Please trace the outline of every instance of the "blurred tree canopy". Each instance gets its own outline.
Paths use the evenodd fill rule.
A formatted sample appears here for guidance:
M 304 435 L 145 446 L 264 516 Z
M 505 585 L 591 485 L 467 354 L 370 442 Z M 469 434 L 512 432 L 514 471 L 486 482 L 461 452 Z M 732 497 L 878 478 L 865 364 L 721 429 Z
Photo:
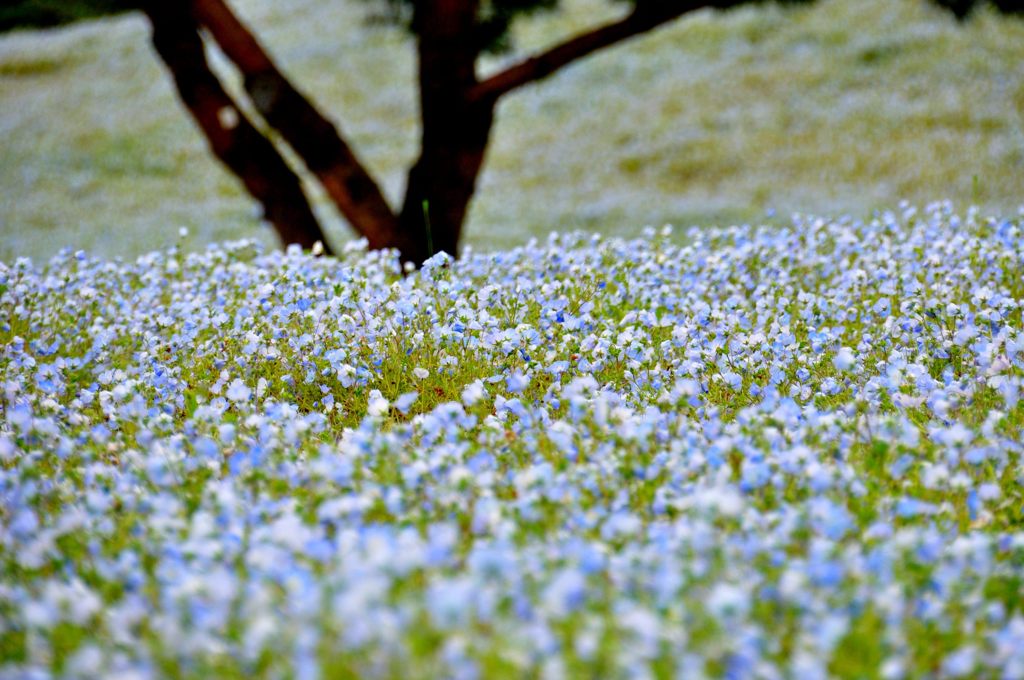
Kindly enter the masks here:
M 0 4 L 0 31 L 6 31 L 19 27 L 47 27 L 59 25 L 82 19 L 126 11 L 137 7 L 138 3 L 127 0 L 9 0 Z
M 19 27 L 50 27 L 92 17 L 118 13 L 138 8 L 142 0 L 8 0 L 0 5 L 0 32 Z M 494 0 L 483 3 L 478 23 L 483 50 L 498 51 L 508 48 L 508 28 L 516 16 L 556 8 L 560 0 Z M 986 3 L 1005 13 L 1024 15 L 1024 3 L 1019 0 L 931 0 L 948 9 L 960 19 L 964 19 L 976 8 Z M 362 0 L 368 4 L 377 6 L 372 18 L 403 24 L 411 28 L 416 0 Z M 646 0 L 647 5 L 663 4 L 672 0 Z M 644 4 L 644 0 L 616 0 L 621 3 Z M 809 2 L 812 0 L 789 0 L 789 2 Z
M 509 31 L 512 23 L 517 17 L 538 12 L 558 9 L 562 0 L 485 0 L 478 5 L 474 30 L 477 49 L 483 52 L 502 52 L 510 48 Z M 634 12 L 653 16 L 667 12 L 681 14 L 695 9 L 706 8 L 728 9 L 740 4 L 810 4 L 816 0 L 747 0 L 740 2 L 729 0 L 694 2 L 687 0 L 610 0 L 610 2 L 632 8 Z M 363 0 L 371 9 L 371 20 L 404 25 L 413 35 L 422 33 L 423 23 L 431 18 L 418 11 L 428 4 L 420 0 Z
M 986 4 L 990 5 L 1001 12 L 1009 14 L 1019 14 L 1024 15 L 1024 3 L 1019 0 L 931 0 L 954 13 L 958 19 L 965 19 L 974 9 Z

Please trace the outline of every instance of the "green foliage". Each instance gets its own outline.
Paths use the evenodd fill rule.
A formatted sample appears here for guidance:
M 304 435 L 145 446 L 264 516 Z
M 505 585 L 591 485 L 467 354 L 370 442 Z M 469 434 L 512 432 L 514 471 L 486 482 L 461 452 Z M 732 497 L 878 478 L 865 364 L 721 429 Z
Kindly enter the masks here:
M 957 18 L 963 20 L 975 9 L 987 4 L 995 8 L 1001 12 L 1009 14 L 1019 14 L 1024 15 L 1024 5 L 1018 0 L 986 0 L 986 2 L 981 2 L 978 0 L 931 0 L 936 4 L 947 9 L 956 15 Z
M 560 0 L 483 0 L 480 7 L 475 33 L 471 38 L 482 51 L 495 53 L 507 51 L 512 48 L 509 32 L 513 21 L 518 17 L 540 12 L 558 9 L 561 5 Z M 388 23 L 398 23 L 414 33 L 419 33 L 419 22 L 430 21 L 432 17 L 417 17 L 417 10 L 423 5 L 417 0 L 364 0 L 377 5 L 382 11 L 374 17 Z M 672 3 L 667 0 L 612 0 L 614 4 L 628 5 L 640 12 L 648 12 L 652 14 L 662 14 L 673 10 Z M 702 6 L 722 9 L 753 4 L 810 4 L 816 0 L 711 0 Z
M 519 16 L 560 8 L 560 0 L 484 0 L 481 4 L 475 35 L 471 37 L 481 50 L 489 52 L 503 52 L 512 48 L 509 32 L 513 21 Z M 382 9 L 374 18 L 390 23 L 397 23 L 416 33 L 420 32 L 416 22 L 430 21 L 431 17 L 417 18 L 417 11 L 422 5 L 420 0 L 363 0 L 377 5 Z M 708 8 L 725 9 L 748 5 L 767 4 L 787 5 L 810 4 L 816 0 L 711 0 L 702 4 Z M 672 10 L 670 0 L 610 0 L 616 4 L 629 5 L 639 12 L 648 12 L 656 14 Z M 931 0 L 935 3 L 952 11 L 959 19 L 963 19 L 977 6 L 983 4 L 977 0 Z M 1008 13 L 1024 13 L 1024 5 L 1017 0 L 994 0 L 991 4 L 999 10 Z
M 512 48 L 508 33 L 513 20 L 518 16 L 524 16 L 541 11 L 557 9 L 560 0 L 488 0 L 481 4 L 474 36 L 468 36 L 480 50 L 490 52 L 501 52 Z M 383 23 L 397 24 L 416 34 L 422 21 L 430 21 L 429 17 L 416 16 L 420 5 L 416 0 L 363 0 L 368 3 L 374 5 L 377 11 L 372 18 Z
M 553 9 L 558 6 L 558 0 L 500 0 L 496 2 L 484 3 L 483 10 L 479 18 L 479 39 L 486 49 L 494 51 L 502 51 L 511 48 L 508 38 L 508 31 L 512 21 L 518 15 Z
M 131 9 L 134 3 L 124 0 L 14 0 L 0 5 L 0 31 L 5 31 L 20 27 L 46 27 L 59 25 L 82 19 L 117 13 Z

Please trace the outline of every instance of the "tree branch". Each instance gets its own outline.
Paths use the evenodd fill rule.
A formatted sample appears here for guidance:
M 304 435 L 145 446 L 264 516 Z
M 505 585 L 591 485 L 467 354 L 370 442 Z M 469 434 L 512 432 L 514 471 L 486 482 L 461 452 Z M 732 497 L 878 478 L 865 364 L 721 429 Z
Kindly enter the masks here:
M 191 0 L 192 13 L 243 74 L 245 87 L 256 109 L 272 127 L 276 129 L 317 178 L 339 210 L 355 230 L 366 237 L 371 248 L 392 247 L 401 242 L 397 217 L 392 211 L 378 185 L 333 124 L 288 81 L 256 38 L 223 0 Z
M 742 0 L 721 0 L 709 2 L 650 0 L 646 2 L 638 2 L 635 10 L 624 18 L 579 35 L 510 67 L 484 80 L 471 90 L 470 99 L 475 102 L 494 101 L 514 89 L 547 77 L 572 62 L 587 56 L 597 51 L 651 30 L 690 12 L 709 7 L 727 7 L 742 4 Z
M 246 188 L 263 206 L 265 218 L 272 223 L 284 244 L 297 243 L 308 250 L 319 240 L 329 252 L 327 242 L 302 190 L 300 180 L 282 158 L 273 144 L 256 129 L 228 94 L 209 67 L 196 23 L 187 11 L 178 4 L 153 0 L 143 4 L 143 9 L 152 24 L 152 45 L 171 73 L 180 98 L 206 137 L 212 151 L 244 184 Z

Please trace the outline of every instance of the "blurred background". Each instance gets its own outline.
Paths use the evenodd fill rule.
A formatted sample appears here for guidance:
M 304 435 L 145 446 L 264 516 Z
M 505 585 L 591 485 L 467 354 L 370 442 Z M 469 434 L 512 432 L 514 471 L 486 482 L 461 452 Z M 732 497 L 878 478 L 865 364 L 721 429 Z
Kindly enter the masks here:
M 790 212 L 868 215 L 903 199 L 923 203 L 944 198 L 1009 214 L 1024 202 L 1024 21 L 981 8 L 963 24 L 924 0 L 826 0 L 803 7 L 782 9 L 769 3 L 722 13 L 703 11 L 587 59 L 502 100 L 488 156 L 466 227 L 465 242 L 477 249 L 508 247 L 555 230 L 585 229 L 631 236 L 647 225 L 674 224 L 678 227 L 787 219 Z M 247 237 L 276 246 L 274 231 L 260 222 L 258 206 L 206 150 L 206 142 L 176 99 L 170 79 L 149 47 L 147 21 L 138 13 L 107 14 L 118 2 L 6 2 L 0 15 L 0 194 L 0 260 L 48 257 L 64 246 L 106 256 L 132 256 L 176 242 L 180 227 L 188 227 L 187 247 L 200 248 L 211 241 Z M 406 169 L 417 153 L 418 122 L 413 41 L 402 29 L 365 21 L 369 6 L 362 0 L 234 0 L 231 5 L 248 22 L 296 85 L 339 125 L 395 203 L 401 198 Z M 515 24 L 513 52 L 484 61 L 483 74 L 623 11 L 602 0 L 568 0 L 562 12 L 540 14 Z M 354 236 L 310 183 L 317 210 L 335 245 Z M 213 54 L 219 73 L 232 73 L 229 63 Z M 102 16 L 67 23 L 98 11 Z

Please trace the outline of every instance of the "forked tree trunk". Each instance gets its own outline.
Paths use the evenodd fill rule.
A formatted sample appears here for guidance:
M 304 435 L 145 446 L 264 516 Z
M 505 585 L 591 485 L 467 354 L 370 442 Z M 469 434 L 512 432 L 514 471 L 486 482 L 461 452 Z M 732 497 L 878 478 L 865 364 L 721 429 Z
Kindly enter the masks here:
M 212 151 L 244 184 L 246 188 L 262 205 L 264 216 L 275 228 L 284 244 L 296 243 L 309 250 L 319 240 L 329 252 L 329 246 L 302 190 L 300 180 L 283 159 L 272 143 L 258 131 L 224 89 L 209 67 L 197 25 L 185 3 L 152 0 L 142 7 L 152 23 L 152 41 L 155 49 L 170 70 L 181 99 L 205 135 Z
M 477 27 L 478 0 L 418 0 L 413 28 L 418 37 L 419 74 L 422 132 L 421 154 L 410 171 L 405 198 L 399 218 L 401 230 L 413 241 L 414 250 L 402 250 L 417 262 L 440 250 L 456 256 L 462 228 L 482 168 L 499 98 L 516 89 L 547 77 L 573 61 L 664 24 L 677 17 L 704 7 L 729 7 L 745 0 L 718 0 L 714 3 L 695 0 L 643 0 L 624 18 L 583 33 L 508 68 L 480 82 L 474 69 L 480 52 Z
M 231 11 L 225 0 L 143 0 L 143 8 L 153 24 L 153 44 L 173 75 L 181 98 L 207 137 L 214 153 L 232 170 L 259 201 L 284 242 L 311 248 L 317 240 L 327 243 L 297 179 L 272 142 L 260 134 L 226 92 L 207 64 L 198 30 L 204 27 L 244 75 L 244 84 L 255 110 L 277 131 L 315 175 L 351 226 L 367 239 L 371 248 L 397 248 L 402 260 L 418 264 L 440 250 L 456 256 L 463 225 L 485 157 L 497 101 L 511 90 L 547 77 L 569 63 L 703 7 L 727 7 L 747 1 L 639 0 L 634 11 L 624 18 L 572 38 L 479 82 L 474 71 L 480 50 L 477 14 L 481 0 L 419 0 L 415 3 L 414 30 L 418 37 L 419 75 L 422 130 L 421 154 L 409 172 L 403 208 L 396 217 L 373 179 L 336 128 L 284 76 L 246 26 Z
M 378 186 L 334 124 L 325 116 L 286 78 L 254 35 L 231 10 L 224 0 L 191 0 L 194 14 L 243 75 L 244 86 L 255 109 L 269 125 L 277 130 L 323 187 L 340 212 L 359 233 L 366 237 L 371 248 L 405 247 L 397 219 Z

